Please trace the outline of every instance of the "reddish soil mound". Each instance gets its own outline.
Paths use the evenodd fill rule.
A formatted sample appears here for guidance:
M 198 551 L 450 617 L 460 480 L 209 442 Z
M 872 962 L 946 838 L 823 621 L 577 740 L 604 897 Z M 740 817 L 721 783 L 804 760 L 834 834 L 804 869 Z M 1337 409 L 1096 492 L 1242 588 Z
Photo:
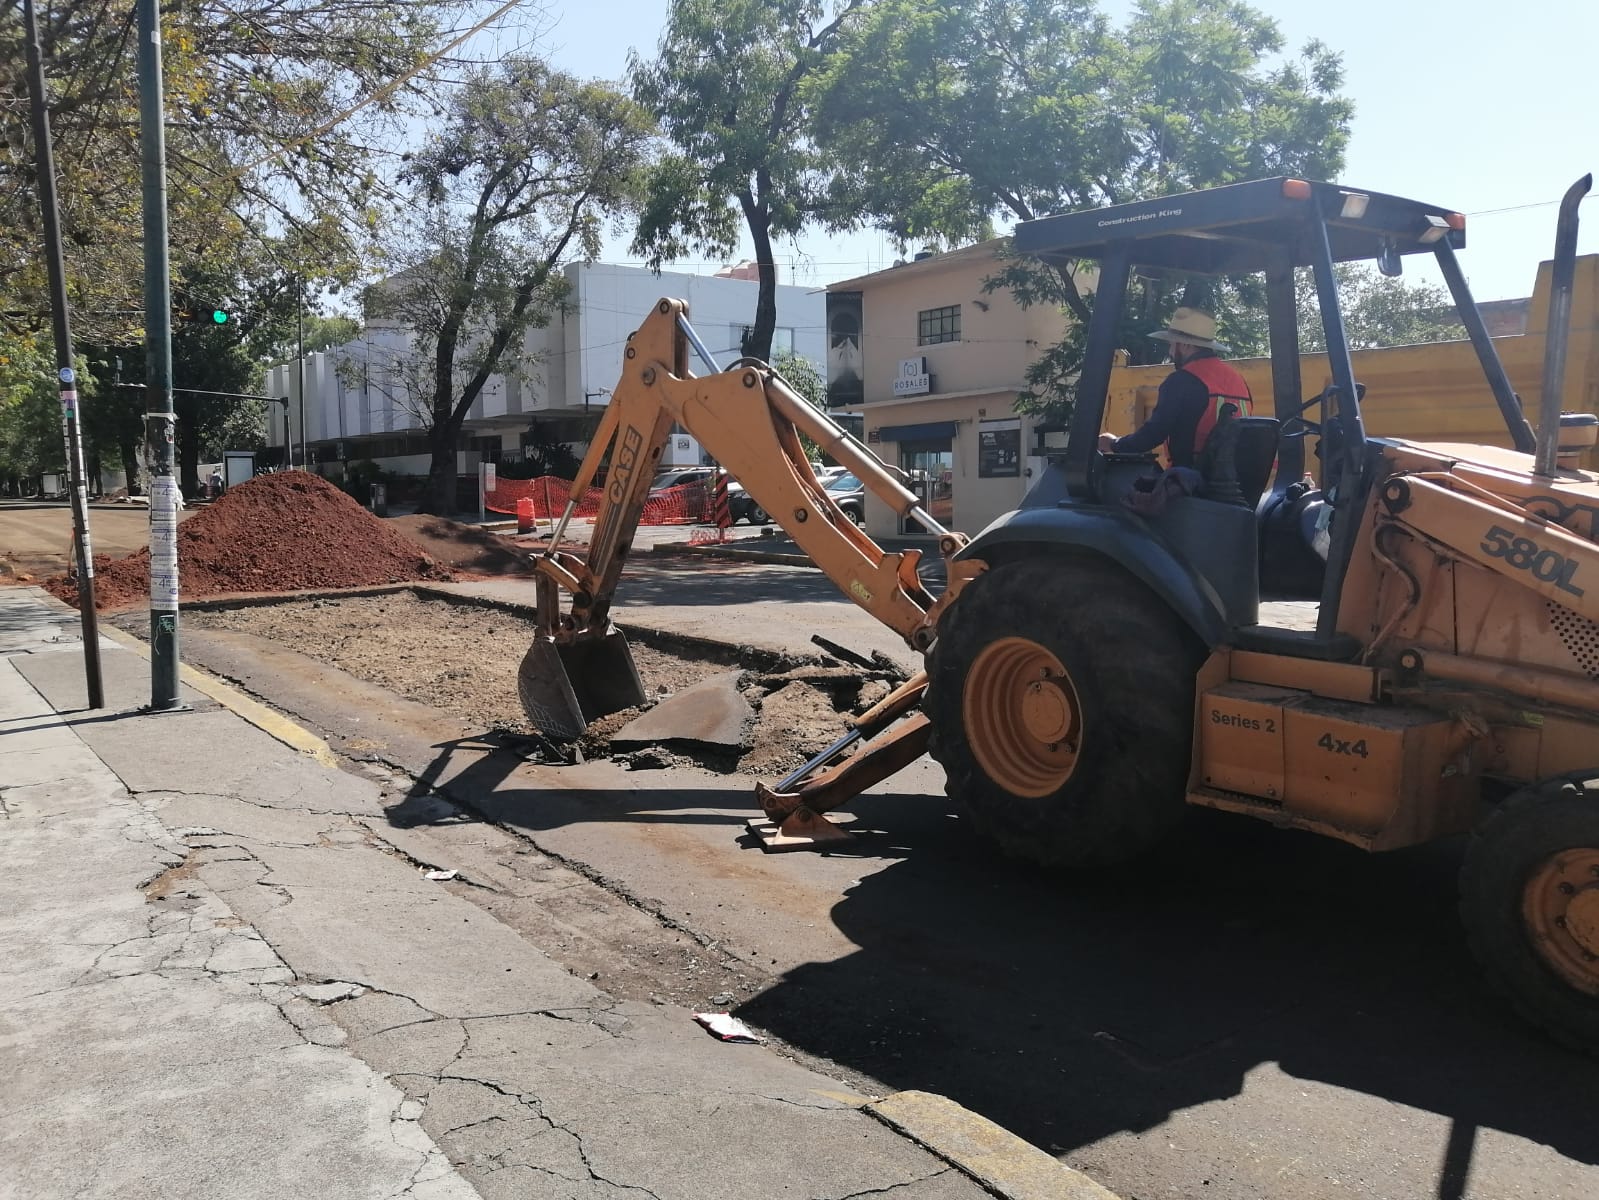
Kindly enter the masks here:
M 484 529 L 458 523 L 444 518 L 419 514 L 391 519 L 389 523 L 439 561 L 458 570 L 489 575 L 533 574 L 530 556 L 537 551 L 532 544 L 524 545 Z
M 189 599 L 228 593 L 256 593 L 367 586 L 414 580 L 451 579 L 450 570 L 327 481 L 299 470 L 260 476 L 235 488 L 179 525 L 178 544 L 181 595 Z M 149 553 L 147 548 L 122 559 L 96 558 L 96 607 L 106 609 L 138 604 L 148 597 Z M 76 586 L 63 575 L 46 580 L 43 585 L 66 602 L 77 604 Z

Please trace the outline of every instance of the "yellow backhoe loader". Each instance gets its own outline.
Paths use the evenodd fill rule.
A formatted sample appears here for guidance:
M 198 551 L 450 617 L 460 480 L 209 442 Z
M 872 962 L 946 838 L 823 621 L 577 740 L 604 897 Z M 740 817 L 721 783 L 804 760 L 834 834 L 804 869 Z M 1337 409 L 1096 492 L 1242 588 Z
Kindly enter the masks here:
M 849 597 L 926 654 L 926 670 L 859 719 L 838 743 L 793 776 L 759 792 L 774 849 L 842 836 L 823 814 L 930 749 L 975 825 L 1013 855 L 1063 867 L 1120 862 L 1172 830 L 1187 804 L 1229 810 L 1381 851 L 1469 832 L 1460 903 L 1472 945 L 1488 975 L 1524 1015 L 1570 1044 L 1599 1051 L 1599 475 L 1576 469 L 1599 418 L 1560 412 L 1578 205 L 1592 177 L 1574 185 L 1561 206 L 1543 394 L 1536 434 L 1511 388 L 1457 262 L 1466 220 L 1451 209 L 1325 183 L 1278 178 L 1023 223 L 1015 247 L 1068 270 L 1093 262 L 1099 279 L 1067 449 L 1015 510 L 971 540 L 939 526 L 886 466 L 756 360 L 695 377 L 687 357 L 698 344 L 683 303 L 664 299 L 628 343 L 623 376 L 572 491 L 579 498 L 606 462 L 605 502 L 585 557 L 560 551 L 565 517 L 538 565 L 541 632 L 522 666 L 521 693 L 532 720 L 551 735 L 575 736 L 596 715 L 643 702 L 637 674 L 608 610 L 658 457 L 673 421 L 690 430 Z M 1271 416 L 1224 420 L 1207 443 L 1203 490 L 1143 516 L 1121 503 L 1154 462 L 1103 455 L 1096 445 L 1130 272 L 1136 267 L 1200 275 L 1264 275 L 1272 355 Z M 1355 379 L 1338 305 L 1334 263 L 1370 259 L 1389 275 L 1417 252 L 1435 256 L 1515 448 L 1420 444 L 1366 437 L 1360 409 L 1384 402 Z M 937 598 L 920 581 L 917 552 L 885 553 L 833 504 L 805 460 L 802 431 L 853 471 L 879 499 L 932 532 L 949 578 Z M 1314 274 L 1333 382 L 1307 400 L 1301 385 L 1294 270 L 1304 266 Z M 1320 458 L 1320 488 L 1304 480 L 1308 436 Z

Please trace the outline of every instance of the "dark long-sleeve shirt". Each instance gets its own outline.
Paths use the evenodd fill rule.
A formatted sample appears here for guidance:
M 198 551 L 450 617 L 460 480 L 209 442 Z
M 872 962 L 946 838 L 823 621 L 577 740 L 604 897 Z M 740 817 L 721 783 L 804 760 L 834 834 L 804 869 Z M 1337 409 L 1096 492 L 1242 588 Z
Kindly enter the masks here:
M 1136 431 L 1116 440 L 1114 448 L 1115 453 L 1140 453 L 1152 450 L 1164 443 L 1169 443 L 1170 465 L 1174 467 L 1193 467 L 1195 463 L 1194 443 L 1196 430 L 1209 402 L 1207 385 L 1195 374 L 1180 368 L 1171 372 L 1161 384 L 1155 407 L 1148 420 Z M 1198 350 L 1193 358 L 1216 357 L 1212 350 Z

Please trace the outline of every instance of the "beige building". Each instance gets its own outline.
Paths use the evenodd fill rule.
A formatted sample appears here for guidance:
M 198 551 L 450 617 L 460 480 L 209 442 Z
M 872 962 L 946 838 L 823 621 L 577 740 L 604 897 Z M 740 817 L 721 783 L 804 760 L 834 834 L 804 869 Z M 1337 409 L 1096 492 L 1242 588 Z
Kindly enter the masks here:
M 833 412 L 860 415 L 863 439 L 885 460 L 904 469 L 930 515 L 943 526 L 973 534 L 1000 515 L 1016 508 L 1044 463 L 1033 455 L 1035 418 L 1018 415 L 1014 405 L 1029 363 L 1064 334 L 1065 317 L 1046 305 L 1024 310 L 1007 291 L 984 292 L 984 280 L 1001 270 L 998 239 L 947 253 L 928 255 L 890 269 L 830 285 L 827 296 L 829 405 Z M 898 521 L 887 506 L 866 495 L 866 528 L 874 537 L 917 536 L 924 532 L 914 521 Z

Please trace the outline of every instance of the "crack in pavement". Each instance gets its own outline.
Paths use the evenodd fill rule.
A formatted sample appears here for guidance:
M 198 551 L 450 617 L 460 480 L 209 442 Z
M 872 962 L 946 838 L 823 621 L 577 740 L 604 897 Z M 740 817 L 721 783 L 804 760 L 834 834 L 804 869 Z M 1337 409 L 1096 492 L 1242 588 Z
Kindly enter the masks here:
M 884 1196 L 908 1187 L 913 1187 L 950 1174 L 955 1168 L 947 1166 L 928 1175 L 892 1184 L 885 1187 L 852 1193 L 837 1199 L 839 1200 L 864 1200 L 868 1197 Z
M 434 1084 L 452 1083 L 476 1086 L 514 1101 L 520 1110 L 526 1110 L 527 1117 L 543 1125 L 547 1131 L 565 1134 L 576 1151 L 589 1180 L 626 1191 L 636 1192 L 660 1200 L 657 1193 L 641 1185 L 626 1183 L 607 1177 L 598 1171 L 590 1158 L 583 1135 L 569 1125 L 557 1120 L 545 1111 L 538 1097 L 511 1090 L 497 1081 L 447 1073 L 447 1069 L 437 1073 L 415 1073 L 413 1077 L 429 1080 Z M 496 1170 L 519 1166 L 569 1182 L 584 1182 L 551 1167 L 528 1163 L 505 1163 L 503 1159 L 522 1143 L 531 1140 L 524 1136 L 496 1151 L 480 1153 L 476 1157 L 501 1164 Z M 504 1115 L 497 1114 L 472 1121 L 437 1135 L 441 1141 L 464 1130 L 509 1120 Z
M 461 813 L 464 823 L 488 825 L 525 844 L 580 879 L 598 887 L 651 918 L 662 927 L 686 935 L 708 952 L 717 952 L 723 969 L 741 971 L 748 967 L 739 956 L 725 949 L 720 941 L 666 912 L 659 902 L 639 895 L 620 880 L 583 861 L 547 847 L 522 829 L 496 821 L 477 804 L 456 794 L 453 780 L 441 783 L 429 781 L 403 764 L 384 757 L 379 757 L 397 776 L 411 781 L 412 788 L 406 799 L 422 797 L 439 800 Z

